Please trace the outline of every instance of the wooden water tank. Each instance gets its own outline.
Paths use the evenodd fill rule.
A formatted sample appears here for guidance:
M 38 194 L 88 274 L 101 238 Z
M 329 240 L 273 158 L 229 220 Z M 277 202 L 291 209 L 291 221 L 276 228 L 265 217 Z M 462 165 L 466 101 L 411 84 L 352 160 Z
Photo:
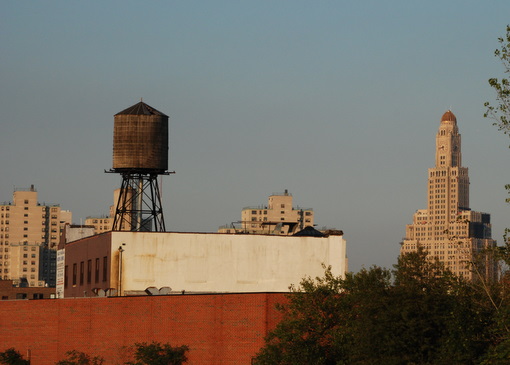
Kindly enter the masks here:
M 113 169 L 117 171 L 162 172 L 168 170 L 168 116 L 142 102 L 136 104 L 120 112 L 114 116 L 113 151 Z

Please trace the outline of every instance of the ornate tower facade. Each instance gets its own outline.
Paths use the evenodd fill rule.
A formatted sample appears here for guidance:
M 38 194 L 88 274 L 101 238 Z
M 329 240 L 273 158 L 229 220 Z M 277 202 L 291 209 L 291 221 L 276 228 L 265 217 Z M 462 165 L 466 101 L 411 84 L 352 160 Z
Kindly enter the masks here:
M 419 210 L 413 215 L 413 223 L 406 226 L 406 236 L 401 244 L 401 254 L 414 251 L 421 247 L 427 250 L 430 257 L 436 257 L 441 261 L 453 272 L 471 280 L 477 280 L 481 276 L 494 279 L 497 273 L 495 261 L 484 250 L 493 247 L 497 244 L 491 237 L 490 214 L 472 211 L 469 206 L 469 183 L 468 168 L 462 167 L 461 136 L 458 131 L 456 116 L 451 111 L 447 111 L 442 117 L 436 139 L 436 150 L 435 167 L 428 170 L 428 202 L 427 209 Z

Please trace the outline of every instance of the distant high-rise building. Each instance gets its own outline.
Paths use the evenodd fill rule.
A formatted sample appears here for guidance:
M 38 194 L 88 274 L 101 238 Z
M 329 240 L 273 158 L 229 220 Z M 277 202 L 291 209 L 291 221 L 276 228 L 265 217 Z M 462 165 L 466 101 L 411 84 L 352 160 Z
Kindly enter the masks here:
M 491 237 L 490 214 L 472 211 L 469 207 L 469 185 L 468 168 L 462 167 L 461 154 L 461 137 L 458 131 L 456 116 L 450 111 L 446 111 L 442 117 L 436 139 L 436 152 L 435 167 L 428 170 L 428 208 L 416 211 L 413 217 L 413 223 L 406 226 L 406 236 L 401 244 L 401 254 L 415 251 L 421 246 L 429 253 L 429 257 L 436 257 L 447 266 L 452 272 L 471 280 L 477 280 L 478 273 L 494 280 L 496 273 L 496 264 L 485 250 L 493 247 L 497 244 Z
M 0 205 L 0 278 L 6 280 L 13 280 L 15 285 L 41 286 L 55 286 L 56 264 L 56 250 L 59 242 L 61 230 L 66 223 L 71 223 L 72 215 L 70 211 L 61 210 L 60 205 L 39 203 L 36 190 L 33 185 L 28 189 L 15 189 L 13 196 L 13 202 L 5 202 Z
M 248 207 L 243 208 L 240 222 L 235 222 L 230 226 L 224 226 L 219 228 L 218 232 L 223 233 L 240 233 L 263 234 L 268 234 L 291 235 L 308 226 L 314 226 L 314 214 L 313 209 L 307 208 L 293 207 L 293 196 L 286 189 L 284 193 L 274 193 L 269 196 L 268 205 Z
M 95 234 L 100 234 L 106 232 L 112 231 L 113 224 L 121 189 L 114 190 L 114 199 L 113 197 L 114 204 L 110 206 L 109 215 L 97 216 L 91 216 L 87 217 L 85 221 L 85 225 L 89 226 L 93 226 Z M 123 230 L 128 230 L 129 224 L 128 225 L 129 220 L 127 220 L 122 223 Z M 130 189 L 127 194 L 123 194 L 130 200 L 132 196 L 132 192 Z

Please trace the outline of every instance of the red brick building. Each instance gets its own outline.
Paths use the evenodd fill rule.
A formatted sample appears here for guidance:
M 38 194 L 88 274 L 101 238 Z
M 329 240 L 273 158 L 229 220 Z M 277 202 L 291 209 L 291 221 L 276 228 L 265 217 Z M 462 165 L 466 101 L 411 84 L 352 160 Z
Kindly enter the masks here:
M 21 287 L 13 285 L 13 280 L 0 280 L 0 296 L 1 300 L 26 299 L 46 299 L 55 297 L 55 288 L 43 287 Z
M 188 356 L 190 364 L 250 364 L 253 357 L 264 344 L 264 338 L 276 325 L 282 316 L 275 308 L 275 304 L 287 301 L 284 293 L 245 293 L 240 294 L 215 294 L 93 298 L 23 301 L 0 301 L 0 325 L 1 351 L 13 347 L 17 350 L 34 365 L 54 364 L 65 357 L 66 351 L 75 350 L 85 352 L 92 356 L 102 356 L 107 364 L 122 364 L 130 360 L 132 345 L 136 342 L 156 342 L 169 343 L 173 346 L 187 345 L 190 349 Z

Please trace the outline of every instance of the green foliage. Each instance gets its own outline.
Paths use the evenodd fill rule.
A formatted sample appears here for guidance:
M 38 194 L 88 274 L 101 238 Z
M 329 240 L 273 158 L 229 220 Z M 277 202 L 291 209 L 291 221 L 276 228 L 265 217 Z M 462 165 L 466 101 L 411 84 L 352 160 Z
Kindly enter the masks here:
M 510 82 L 508 78 L 492 78 L 488 80 L 489 84 L 496 93 L 497 106 L 491 105 L 488 101 L 484 104 L 487 109 L 484 116 L 493 119 L 496 126 L 506 134 L 508 134 L 510 130 Z M 499 38 L 500 48 L 495 50 L 494 55 L 499 58 L 504 68 L 504 73 L 510 73 L 510 25 L 507 25 L 506 30 L 506 36 Z
M 30 364 L 29 360 L 25 360 L 20 353 L 13 348 L 10 348 L 2 352 L 0 352 L 0 364 L 11 365 L 26 365 Z
M 492 345 L 487 355 L 483 364 L 506 364 L 510 363 L 510 275 L 508 271 L 501 273 L 500 281 L 491 291 L 490 296 L 495 310 L 494 323 L 492 327 Z M 485 103 L 487 110 L 483 117 L 492 118 L 496 126 L 506 134 L 510 133 L 510 80 L 507 78 L 492 78 L 487 81 L 496 93 L 496 106 L 492 105 L 488 102 Z M 505 75 L 510 73 L 510 25 L 506 26 L 506 35 L 497 39 L 501 47 L 495 50 L 494 54 L 502 63 Z M 506 228 L 504 236 L 504 246 L 498 247 L 494 254 L 495 258 L 499 260 L 508 269 L 510 262 L 510 243 L 508 235 L 510 230 Z M 510 184 L 506 184 L 505 188 L 510 194 Z M 510 202 L 510 198 L 506 198 L 506 202 Z
M 135 365 L 179 365 L 187 362 L 186 352 L 190 350 L 187 346 L 173 347 L 168 344 L 162 344 L 158 342 L 153 342 L 149 343 L 135 343 L 135 351 L 134 356 L 136 361 L 128 364 Z
M 332 274 L 330 268 L 326 269 L 324 277 L 314 279 L 304 278 L 298 288 L 291 288 L 287 304 L 279 307 L 283 314 L 283 319 L 267 337 L 265 346 L 254 360 L 258 364 L 473 364 L 484 355 L 490 344 L 489 332 L 493 310 L 483 292 L 475 290 L 472 285 L 455 276 L 438 261 L 428 260 L 426 252 L 420 251 L 401 256 L 393 272 L 377 267 L 362 270 L 356 274 L 350 273 L 343 279 Z
M 104 362 L 104 358 L 97 356 L 93 357 L 83 352 L 73 350 L 66 353 L 67 359 L 58 361 L 55 365 L 102 365 Z

